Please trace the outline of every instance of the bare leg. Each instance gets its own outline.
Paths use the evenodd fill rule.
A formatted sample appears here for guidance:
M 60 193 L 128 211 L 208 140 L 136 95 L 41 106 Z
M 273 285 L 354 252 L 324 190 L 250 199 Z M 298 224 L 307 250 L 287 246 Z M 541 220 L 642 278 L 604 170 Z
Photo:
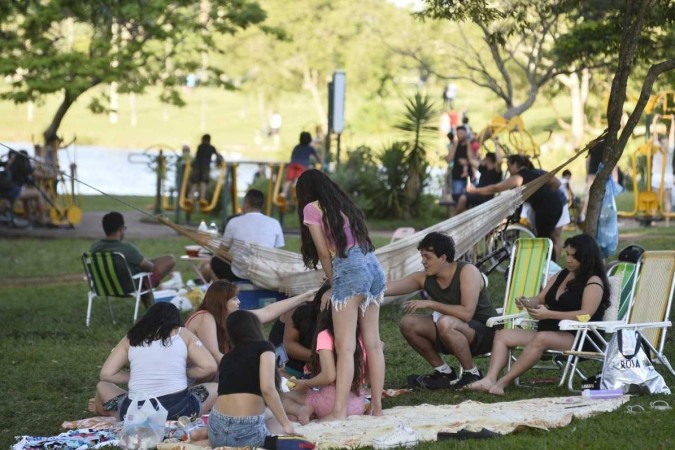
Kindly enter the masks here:
M 305 404 L 299 409 L 298 420 L 302 425 L 306 425 L 310 422 L 312 417 L 314 413 L 314 406 Z
M 335 348 L 337 357 L 336 372 L 336 397 L 332 412 L 323 419 L 326 421 L 344 420 L 347 416 L 347 410 L 349 394 L 354 376 L 354 364 L 353 357 L 356 347 L 356 332 L 358 320 L 359 306 L 364 297 L 362 295 L 353 297 L 342 305 L 339 310 L 333 307 L 333 318 L 335 337 Z
M 572 334 L 565 332 L 537 332 L 535 337 L 526 345 L 520 356 L 513 365 L 507 374 L 496 382 L 489 392 L 496 395 L 503 395 L 505 388 L 509 385 L 511 381 L 524 373 L 538 362 L 544 351 L 549 349 L 562 351 L 571 349 L 574 338 Z
M 533 340 L 537 332 L 530 330 L 517 330 L 500 330 L 496 332 L 493 342 L 489 364 L 488 372 L 484 378 L 468 386 L 467 390 L 484 391 L 488 391 L 495 385 L 500 374 L 503 368 L 507 365 L 510 354 L 510 349 L 519 345 L 524 345 Z
M 437 367 L 443 364 L 444 362 L 436 350 L 435 346 L 436 334 L 433 322 L 431 316 L 411 315 L 406 315 L 401 319 L 400 326 L 400 330 L 403 336 L 411 347 L 419 354 L 433 367 Z
M 456 207 L 455 205 L 454 214 L 452 215 L 456 215 L 461 213 L 466 210 L 467 202 L 467 200 L 466 195 L 462 195 L 458 200 Z
M 550 237 L 553 244 L 553 258 L 552 256 L 553 261 L 557 263 L 557 262 L 561 256 L 562 252 L 562 227 L 556 227 Z
M 298 391 L 290 391 L 281 395 L 282 404 L 286 413 L 293 416 L 299 417 L 300 410 L 305 404 L 306 394 Z
M 200 203 L 204 202 L 204 204 L 207 200 L 206 199 L 206 192 L 207 184 L 203 182 L 201 182 L 199 183 Z
M 359 317 L 359 327 L 364 344 L 367 356 L 368 375 L 371 388 L 371 415 L 376 416 L 382 416 L 382 394 L 384 385 L 385 373 L 385 362 L 382 343 L 379 331 L 379 319 L 380 307 L 376 304 L 370 304 L 366 310 L 364 315 Z
M 104 403 L 120 395 L 128 393 L 113 383 L 100 381 L 96 387 L 96 394 L 94 398 L 89 401 L 89 409 L 90 411 L 102 416 L 110 416 L 117 417 L 117 411 L 106 411 L 103 407 Z
M 474 364 L 470 348 L 470 342 L 472 342 L 475 336 L 475 331 L 469 327 L 467 323 L 461 320 L 451 316 L 443 316 L 436 323 L 440 337 L 446 347 L 459 361 L 463 369 L 472 369 Z
M 172 255 L 166 255 L 158 257 L 151 260 L 154 265 L 153 274 L 158 274 L 159 276 L 158 280 L 160 281 L 170 273 L 171 273 L 175 265 L 175 257 Z

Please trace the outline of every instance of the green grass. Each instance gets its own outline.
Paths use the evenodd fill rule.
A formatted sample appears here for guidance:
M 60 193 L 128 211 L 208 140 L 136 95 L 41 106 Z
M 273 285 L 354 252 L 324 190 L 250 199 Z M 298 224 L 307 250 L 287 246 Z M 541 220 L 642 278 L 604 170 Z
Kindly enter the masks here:
M 104 301 L 94 304 L 91 328 L 84 327 L 87 289 L 84 282 L 45 285 L 34 281 L 34 277 L 56 277 L 81 273 L 79 255 L 89 246 L 89 241 L 73 239 L 62 240 L 14 239 L 0 241 L 0 287 L 2 291 L 0 307 L 0 352 L 3 356 L 0 372 L 3 388 L 0 403 L 0 448 L 7 448 L 18 434 L 51 435 L 61 432 L 60 424 L 65 420 L 87 417 L 87 399 L 92 396 L 100 368 L 110 350 L 130 326 L 133 307 L 131 301 L 113 301 L 118 324 L 111 324 Z M 646 412 L 627 416 L 625 408 L 585 420 L 574 420 L 570 426 L 549 431 L 525 430 L 494 440 L 461 443 L 468 448 L 672 448 L 675 440 L 672 430 L 674 411 L 652 411 L 648 405 L 658 397 L 633 398 L 629 403 L 644 405 Z M 387 363 L 386 386 L 395 388 L 403 385 L 408 374 L 429 372 L 426 363 L 409 348 L 399 333 L 397 324 L 404 312 L 398 305 L 389 305 L 382 309 L 381 331 Z M 418 392 L 385 400 L 385 407 L 425 403 L 454 404 L 467 400 L 493 402 L 502 400 L 484 394 L 444 392 Z M 675 229 L 636 229 L 627 232 L 631 242 L 639 243 L 648 249 L 675 249 Z M 171 252 L 180 254 L 186 242 L 182 237 L 134 242 L 148 255 Z M 567 391 L 551 384 L 535 388 L 510 388 L 503 400 L 569 395 Z M 490 297 L 495 305 L 502 306 L 504 277 L 496 273 L 490 276 Z M 459 444 L 447 442 L 425 443 L 419 448 L 440 449 Z M 666 354 L 675 362 L 675 348 L 671 331 L 666 346 Z M 288 249 L 297 251 L 299 244 L 298 236 L 288 236 Z M 657 365 L 669 385 L 675 386 L 675 378 Z M 378 247 L 389 239 L 377 236 L 375 240 Z M 22 280 L 31 283 L 24 287 L 7 287 L 20 284 Z M 479 360 L 479 366 L 485 370 L 488 360 Z M 533 375 L 551 377 L 551 372 Z M 186 274 L 188 267 L 178 267 Z

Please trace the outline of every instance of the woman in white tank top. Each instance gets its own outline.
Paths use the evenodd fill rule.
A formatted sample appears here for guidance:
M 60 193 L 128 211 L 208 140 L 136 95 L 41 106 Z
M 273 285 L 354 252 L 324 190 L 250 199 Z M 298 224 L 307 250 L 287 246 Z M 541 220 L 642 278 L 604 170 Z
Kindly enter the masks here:
M 216 362 L 199 340 L 191 331 L 181 326 L 181 319 L 177 308 L 172 303 L 163 302 L 153 305 L 137 323 L 128 332 L 111 352 L 101 369 L 95 397 L 90 400 L 89 410 L 100 415 L 114 416 L 122 420 L 131 401 L 137 398 L 156 397 L 167 411 L 169 420 L 174 420 L 183 415 L 204 414 L 210 410 L 216 398 L 217 385 L 213 383 L 199 385 L 188 390 L 188 377 L 200 379 L 212 376 L 217 368 Z M 117 385 L 128 384 L 128 392 Z M 128 366 L 129 370 L 123 370 Z

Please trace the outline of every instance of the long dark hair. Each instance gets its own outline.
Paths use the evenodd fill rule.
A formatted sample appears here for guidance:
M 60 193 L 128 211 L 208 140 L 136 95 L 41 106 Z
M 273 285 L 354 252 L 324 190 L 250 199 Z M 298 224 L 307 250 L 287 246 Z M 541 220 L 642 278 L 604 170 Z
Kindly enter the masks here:
M 311 338 L 315 333 L 317 326 L 317 321 L 320 314 L 321 300 L 323 294 L 331 288 L 330 282 L 325 282 L 316 293 L 313 302 L 299 306 L 292 315 L 293 324 L 296 328 L 299 334 L 301 343 L 303 342 L 303 338 Z
M 601 302 L 601 306 L 606 309 L 610 304 L 609 300 L 610 296 L 610 285 L 606 273 L 606 269 L 598 246 L 594 238 L 586 234 L 579 234 L 569 238 L 564 242 L 564 247 L 572 247 L 575 251 L 574 257 L 579 263 L 579 268 L 575 273 L 575 278 L 568 283 L 568 287 L 583 289 L 592 276 L 597 276 L 601 279 L 603 287 L 603 293 Z
M 169 344 L 172 331 L 182 325 L 180 314 L 176 306 L 169 302 L 160 302 L 154 304 L 128 332 L 127 335 L 131 346 L 141 346 L 148 345 L 157 340 L 161 340 L 164 347 Z
M 219 350 L 224 353 L 230 350 L 230 343 L 228 339 L 227 328 L 227 320 L 228 316 L 227 307 L 227 302 L 238 294 L 238 287 L 233 283 L 223 280 L 217 280 L 210 285 L 206 292 L 203 300 L 196 311 L 207 311 L 213 315 L 216 324 L 217 338 Z
M 262 325 L 257 316 L 251 312 L 246 310 L 237 310 L 229 315 L 226 322 L 229 341 L 233 348 L 246 343 L 261 341 L 265 341 Z M 278 371 L 275 366 L 275 386 L 280 387 L 280 376 Z
M 508 164 L 517 164 L 520 169 L 534 169 L 534 166 L 530 158 L 524 155 L 520 154 L 512 154 L 507 157 Z
M 332 313 L 333 308 L 329 307 L 320 313 L 317 324 L 316 330 L 312 344 L 312 353 L 309 366 L 312 376 L 317 376 L 321 371 L 320 357 L 317 351 L 317 340 L 318 336 L 322 331 L 327 330 L 333 338 L 335 338 Z M 361 343 L 360 334 L 357 328 L 356 337 L 356 343 L 354 355 L 354 376 L 352 381 L 351 390 L 354 394 L 359 394 L 364 380 L 364 364 L 363 357 L 364 351 Z M 335 361 L 337 365 L 337 355 L 334 351 Z
M 301 227 L 301 236 L 302 240 L 301 251 L 305 265 L 309 268 L 316 269 L 319 259 L 317 250 L 308 228 L 304 223 L 304 206 L 317 200 L 323 212 L 322 217 L 323 226 L 330 238 L 335 242 L 337 255 L 342 258 L 346 257 L 347 238 L 344 231 L 345 216 L 348 220 L 356 242 L 361 247 L 365 253 L 374 251 L 374 247 L 369 237 L 364 214 L 341 188 L 324 173 L 315 169 L 308 169 L 297 180 L 296 191 L 298 202 L 298 214 Z

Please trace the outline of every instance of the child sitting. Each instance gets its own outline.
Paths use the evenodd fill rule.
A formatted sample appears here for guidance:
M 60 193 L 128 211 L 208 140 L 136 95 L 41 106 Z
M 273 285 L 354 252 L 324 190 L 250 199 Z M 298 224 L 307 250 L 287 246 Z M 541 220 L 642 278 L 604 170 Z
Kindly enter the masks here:
M 291 379 L 288 385 L 291 391 L 283 395 L 283 404 L 287 413 L 297 417 L 299 422 L 304 425 L 314 418 L 320 419 L 329 415 L 333 409 L 335 400 L 336 358 L 334 342 L 334 331 L 332 313 L 332 308 L 328 308 L 320 314 L 316 332 L 312 346 L 312 357 L 310 363 L 312 378 L 306 379 Z M 356 349 L 354 353 L 354 376 L 348 402 L 347 415 L 362 415 L 365 411 L 365 395 L 363 387 L 365 383 L 365 365 L 366 355 L 357 329 Z

